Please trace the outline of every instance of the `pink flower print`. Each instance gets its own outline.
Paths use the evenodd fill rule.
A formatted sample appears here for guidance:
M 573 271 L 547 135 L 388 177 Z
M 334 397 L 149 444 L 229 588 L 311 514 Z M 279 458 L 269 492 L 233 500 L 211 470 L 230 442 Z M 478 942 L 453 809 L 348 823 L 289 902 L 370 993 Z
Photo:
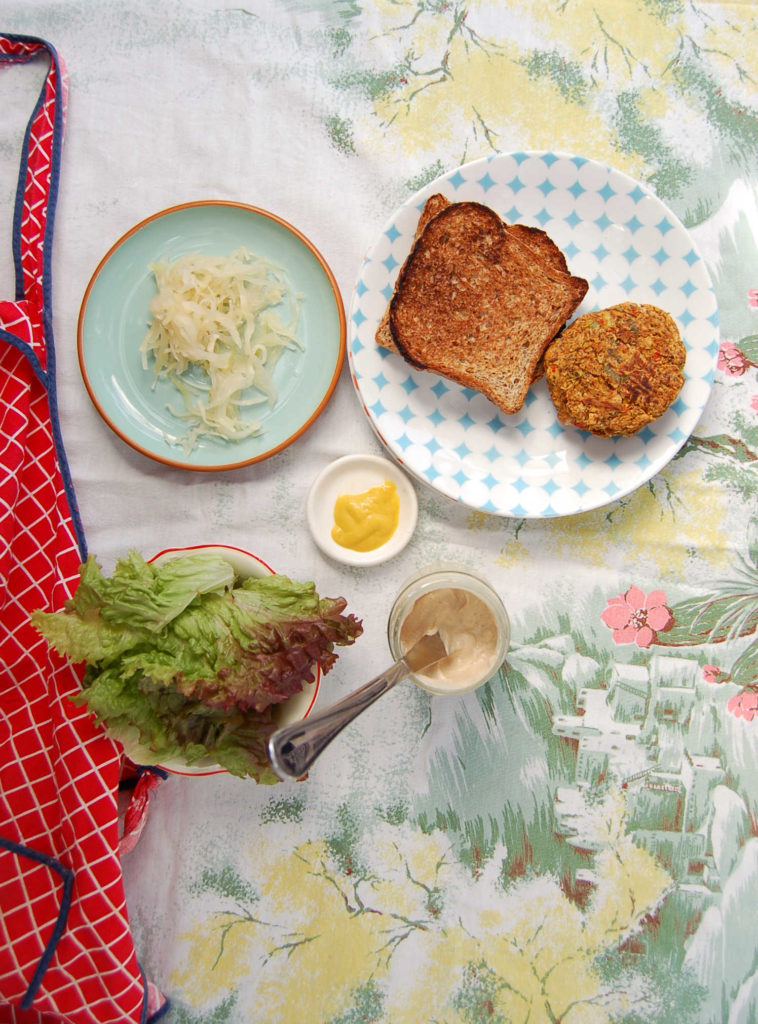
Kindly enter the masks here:
M 752 396 L 750 403 L 750 407 L 758 414 L 758 393 Z
M 720 668 L 715 665 L 710 664 L 703 666 L 702 671 L 703 678 L 707 683 L 714 684 L 722 682 L 724 678 L 724 674 Z
M 613 632 L 613 639 L 617 644 L 634 642 L 640 647 L 648 648 L 656 639 L 658 632 L 665 631 L 671 627 L 674 621 L 672 611 L 666 604 L 666 594 L 661 590 L 655 590 L 646 595 L 639 587 L 631 586 L 624 594 L 608 600 L 608 606 L 601 615 L 602 620 Z
M 750 689 L 745 689 L 730 698 L 727 703 L 727 710 L 736 716 L 744 718 L 748 721 L 751 721 L 758 716 L 758 691 Z
M 758 308 L 758 288 L 750 288 L 748 291 L 748 302 L 750 306 L 754 308 Z
M 717 365 L 719 369 L 723 371 L 729 376 L 740 376 L 744 375 L 750 365 L 748 360 L 744 354 L 738 347 L 731 343 L 726 343 L 719 348 Z

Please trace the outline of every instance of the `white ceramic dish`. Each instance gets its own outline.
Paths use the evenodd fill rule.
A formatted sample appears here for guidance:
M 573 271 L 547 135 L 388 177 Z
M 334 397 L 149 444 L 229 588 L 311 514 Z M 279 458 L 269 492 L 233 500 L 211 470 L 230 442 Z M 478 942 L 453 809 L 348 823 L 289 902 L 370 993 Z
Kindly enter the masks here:
M 306 511 L 308 524 L 315 542 L 324 554 L 344 564 L 356 566 L 369 566 L 381 563 L 397 555 L 408 543 L 416 526 L 418 510 L 415 488 L 404 472 L 392 461 L 376 455 L 358 454 L 343 456 L 326 466 L 315 479 L 309 492 Z M 337 544 L 330 535 L 334 524 L 334 505 L 339 496 L 345 494 L 360 494 L 373 487 L 381 486 L 386 479 L 392 481 L 397 489 L 400 507 L 398 527 L 390 539 L 378 548 L 367 552 L 354 551 Z
M 684 226 L 656 195 L 626 174 L 586 158 L 545 152 L 500 154 L 459 167 L 421 189 L 395 213 L 365 257 L 350 305 L 348 355 L 354 384 L 367 418 L 388 450 L 412 475 L 441 493 L 477 510 L 518 518 L 546 518 L 588 511 L 625 496 L 660 471 L 684 444 L 699 419 L 711 391 L 718 351 L 718 315 L 716 298 L 706 265 Z M 435 374 L 414 369 L 400 356 L 377 345 L 374 334 L 392 293 L 397 274 L 409 252 L 421 209 L 429 196 L 438 191 L 453 201 L 475 200 L 491 207 L 508 223 L 519 222 L 545 230 L 565 253 L 571 272 L 588 280 L 590 289 L 576 315 L 625 301 L 654 304 L 668 311 L 678 324 L 687 350 L 684 387 L 668 412 L 633 437 L 604 439 L 559 423 L 544 380 L 531 389 L 523 409 L 508 417 L 484 397 Z
M 149 561 L 159 563 L 189 552 L 201 552 L 220 555 L 229 562 L 241 578 L 260 578 L 274 573 L 273 569 L 257 556 L 236 547 L 224 545 L 197 545 L 186 547 L 164 549 Z M 302 691 L 277 707 L 275 714 L 278 728 L 306 717 L 310 712 L 315 702 L 320 684 L 321 672 L 317 665 L 314 682 L 303 687 Z M 210 759 L 204 759 L 189 765 L 180 760 L 161 762 L 156 766 L 174 774 L 192 776 L 224 773 L 224 769 Z M 137 764 L 155 764 L 155 755 L 139 744 L 136 728 L 133 732 L 119 732 L 117 737 L 122 744 L 128 757 Z

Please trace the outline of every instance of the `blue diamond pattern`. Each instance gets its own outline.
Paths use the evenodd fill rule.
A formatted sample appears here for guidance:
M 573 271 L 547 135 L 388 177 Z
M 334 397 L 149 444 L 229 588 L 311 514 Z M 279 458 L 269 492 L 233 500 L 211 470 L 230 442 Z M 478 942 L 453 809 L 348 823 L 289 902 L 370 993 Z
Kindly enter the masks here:
M 564 490 L 559 472 L 564 460 L 555 453 L 557 445 L 539 460 L 549 477 L 542 486 L 533 486 L 524 472 L 534 458 L 517 439 L 526 437 L 535 429 L 530 422 L 533 408 L 540 408 L 545 395 L 530 392 L 523 417 L 505 417 L 494 413 L 486 423 L 477 422 L 494 436 L 486 449 L 478 455 L 489 468 L 480 486 L 484 489 L 479 507 L 484 511 L 518 518 L 538 515 L 543 518 L 562 515 L 560 508 L 552 504 L 551 496 Z M 515 198 L 524 189 L 539 190 L 546 197 L 558 188 L 565 188 L 546 179 L 546 168 L 557 161 L 563 167 L 570 159 L 577 168 L 588 162 L 583 158 L 567 158 L 552 154 L 541 155 L 542 164 L 536 174 L 530 169 L 534 154 L 523 153 L 510 156 L 510 168 L 527 164 L 530 168 L 528 176 L 514 173 L 510 182 L 502 173 L 501 162 L 509 160 L 496 154 L 480 162 L 478 179 L 462 167 L 448 178 L 451 188 L 458 190 L 476 184 L 484 194 L 499 187 L 512 189 L 512 208 L 502 216 L 507 221 L 516 223 L 524 220 L 525 212 Z M 380 247 L 387 257 L 380 262 L 375 254 L 366 256 L 364 269 L 372 264 L 371 272 L 382 271 L 378 284 L 367 283 L 367 276 L 362 273 L 355 286 L 349 341 L 351 357 L 367 348 L 358 335 L 364 333 L 367 317 L 361 308 L 363 296 L 372 295 L 374 303 L 382 297 L 389 302 L 399 262 L 388 250 L 403 239 L 403 232 L 393 223 L 381 238 Z M 687 434 L 678 425 L 690 410 L 686 399 L 681 396 L 671 406 L 672 429 L 668 437 L 660 437 L 646 428 L 637 435 L 643 445 L 654 444 L 635 458 L 611 447 L 604 462 L 611 471 L 612 478 L 600 495 L 607 501 L 623 493 L 626 485 L 615 479 L 619 468 L 632 468 L 645 479 L 654 467 L 653 447 L 663 442 L 680 446 Z M 462 461 L 471 454 L 465 431 L 475 423 L 469 411 L 460 417 L 464 440 L 452 451 L 434 438 L 439 426 L 450 422 L 449 417 L 433 406 L 433 411 L 420 417 L 428 428 L 429 441 L 413 440 L 405 433 L 390 443 L 396 455 L 421 448 L 428 459 L 446 450 L 457 463 L 446 492 L 458 497 L 457 489 L 468 480 Z M 363 407 L 373 420 L 380 437 L 378 424 L 390 411 L 380 398 L 393 393 L 391 420 L 396 423 L 416 418 L 407 402 L 421 384 L 416 373 L 410 371 L 398 380 L 392 372 L 389 379 L 382 371 L 372 378 L 353 368 L 359 389 L 372 380 L 371 390 L 380 396 L 370 408 L 363 401 Z M 694 248 L 682 257 L 668 253 L 664 235 L 680 230 L 676 218 L 668 215 L 646 230 L 659 232 L 660 244 L 651 257 L 661 266 L 669 259 L 682 260 L 689 266 L 697 265 L 699 258 Z M 570 261 L 589 253 L 589 247 L 575 233 L 583 220 L 574 206 L 561 222 L 571 230 L 563 251 Z M 573 451 L 570 460 L 576 474 L 583 474 L 587 467 L 598 465 L 598 455 L 587 442 L 587 432 L 577 431 L 578 449 Z M 635 203 L 653 194 L 636 185 L 626 194 L 623 185 L 617 190 L 612 176 L 594 192 L 605 203 L 618 194 Z M 514 460 L 515 478 L 500 479 L 493 466 L 505 457 L 497 446 L 499 437 L 507 437 L 514 445 L 507 455 Z M 610 253 L 600 241 L 591 251 L 599 269 L 591 283 L 596 292 L 607 290 L 610 283 L 602 273 Z M 622 255 L 629 268 L 621 287 L 628 297 L 633 292 L 632 269 L 643 256 L 630 238 Z M 694 321 L 717 328 L 719 318 L 714 298 L 710 300 L 711 315 L 696 317 L 687 309 L 676 318 L 682 330 Z M 524 495 L 524 502 L 506 510 L 493 496 L 506 481 Z M 582 478 L 565 485 L 565 490 L 583 503 L 586 498 L 597 499 L 599 491 Z M 702 295 L 706 288 L 697 276 L 689 280 L 686 275 L 680 290 L 687 300 Z M 560 440 L 565 428 L 552 417 L 547 428 L 540 421 L 539 436 L 549 436 Z M 714 363 L 718 345 L 718 338 L 705 338 L 697 347 Z M 547 229 L 555 222 L 544 206 L 531 217 L 531 222 Z M 652 294 L 661 295 L 660 304 L 671 287 L 660 277 L 648 286 Z M 437 486 L 442 475 L 432 466 L 417 472 L 430 484 Z M 440 400 L 452 388 L 449 384 L 438 377 L 430 391 Z M 614 224 L 603 208 L 594 223 L 601 232 Z M 632 208 L 627 227 L 633 233 L 644 227 Z M 577 198 L 587 191 L 581 183 L 574 181 L 567 193 Z M 383 348 L 377 348 L 381 360 L 390 359 L 389 368 L 396 357 Z M 528 498 L 533 493 L 542 494 L 543 507 Z M 468 400 L 475 392 L 464 387 L 463 394 Z M 712 368 L 701 376 L 713 380 Z M 407 396 L 405 403 L 397 399 L 401 393 Z M 403 407 L 398 413 L 393 410 L 396 404 Z M 423 202 L 417 202 L 417 208 L 422 210 Z

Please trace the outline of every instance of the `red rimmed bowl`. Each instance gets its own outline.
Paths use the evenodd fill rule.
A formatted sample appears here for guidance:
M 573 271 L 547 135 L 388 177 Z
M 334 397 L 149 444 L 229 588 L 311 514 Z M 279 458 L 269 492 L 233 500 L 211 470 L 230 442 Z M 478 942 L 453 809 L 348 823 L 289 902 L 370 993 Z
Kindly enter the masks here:
M 195 545 L 164 549 L 148 560 L 152 563 L 160 563 L 190 552 L 200 552 L 219 555 L 229 562 L 240 578 L 258 578 L 274 574 L 275 570 L 259 557 L 242 549 L 227 545 Z M 321 668 L 316 664 L 314 682 L 305 685 L 300 692 L 275 708 L 274 715 L 277 728 L 299 721 L 310 713 L 316 700 L 321 680 Z M 160 762 L 157 766 L 173 774 L 189 776 L 200 776 L 224 773 L 225 769 L 208 757 L 190 765 L 179 759 Z M 120 730 L 115 736 L 123 744 L 126 755 L 136 764 L 155 764 L 155 753 L 140 745 L 137 730 Z

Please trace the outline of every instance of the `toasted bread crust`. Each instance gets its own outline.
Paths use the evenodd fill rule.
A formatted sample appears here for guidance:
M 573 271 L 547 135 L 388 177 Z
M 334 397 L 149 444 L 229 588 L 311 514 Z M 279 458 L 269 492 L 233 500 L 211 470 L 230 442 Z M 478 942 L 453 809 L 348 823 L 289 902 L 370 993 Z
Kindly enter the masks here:
M 492 209 L 475 202 L 450 203 L 428 220 L 399 275 L 389 309 L 389 327 L 396 349 L 414 366 L 433 371 L 482 393 L 508 414 L 520 410 L 544 349 L 579 304 L 588 287 L 586 282 L 548 264 L 547 260 L 536 260 L 525 240 L 512 232 Z
M 428 198 L 421 212 L 412 243 L 411 250 L 421 235 L 428 222 L 438 213 L 451 203 L 442 193 L 436 193 Z M 376 333 L 376 340 L 378 344 L 392 351 L 398 351 L 391 333 L 389 322 L 389 302 Z

